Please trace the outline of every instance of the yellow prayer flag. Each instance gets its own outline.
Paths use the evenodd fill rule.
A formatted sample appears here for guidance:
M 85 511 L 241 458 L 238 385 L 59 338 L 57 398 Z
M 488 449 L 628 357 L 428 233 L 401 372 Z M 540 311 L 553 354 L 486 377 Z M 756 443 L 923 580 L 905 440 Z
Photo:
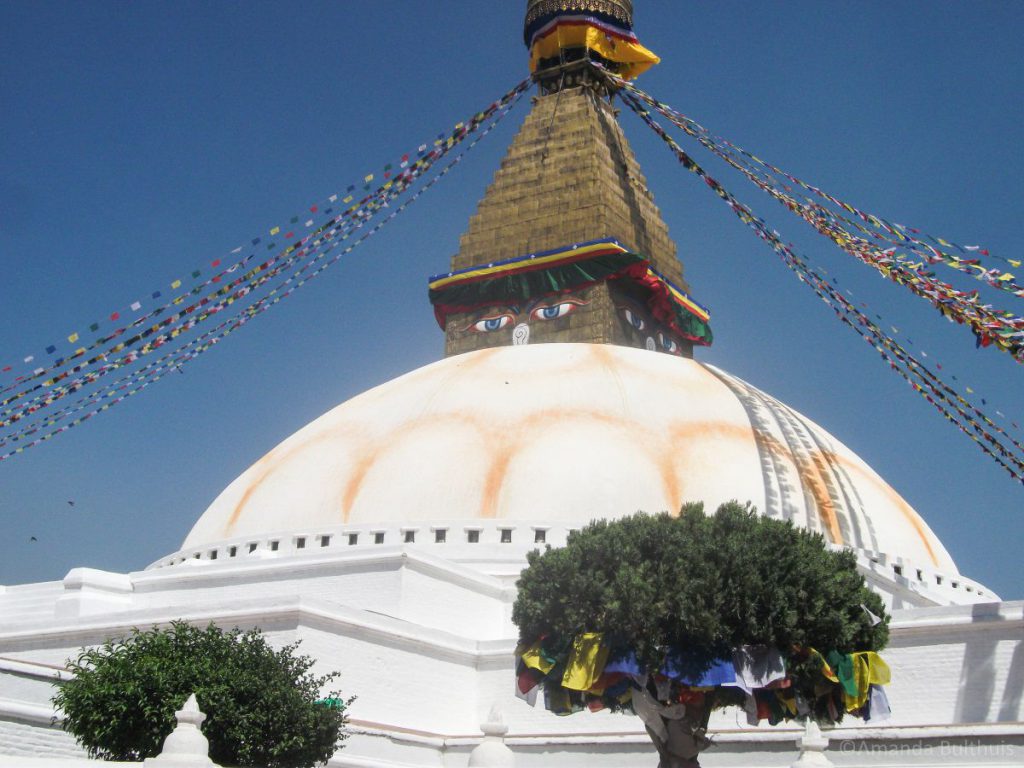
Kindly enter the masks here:
M 538 670 L 543 674 L 547 674 L 554 665 L 554 662 L 546 660 L 541 654 L 541 642 L 537 641 L 532 645 L 523 650 L 519 655 L 522 660 L 527 667 Z
M 280 231 L 280 227 L 275 227 L 268 231 L 270 235 L 275 235 L 279 233 Z
M 851 654 L 854 680 L 857 690 L 857 694 L 852 696 L 844 692 L 844 703 L 848 712 L 852 712 L 862 707 L 867 702 L 871 684 L 884 685 L 889 683 L 891 679 L 891 671 L 889 667 L 879 655 L 871 650 L 866 652 L 858 652 Z
M 591 688 L 600 677 L 606 665 L 609 652 L 609 648 L 602 644 L 603 633 L 584 633 L 577 636 L 574 640 L 572 649 L 566 662 L 566 667 L 562 682 L 562 687 L 574 690 L 585 691 Z
M 820 665 L 820 670 L 824 677 L 825 677 L 832 682 L 836 683 L 840 682 L 835 673 L 820 652 L 812 648 L 808 650 L 810 654 Z
M 72 343 L 76 342 L 79 338 L 79 337 L 78 333 L 74 333 L 67 337 L 69 342 Z
M 181 280 L 176 280 L 170 284 L 172 289 L 176 289 L 180 287 L 181 285 Z
M 374 179 L 374 175 L 373 174 L 369 174 L 365 177 L 364 178 L 364 182 L 370 182 Z

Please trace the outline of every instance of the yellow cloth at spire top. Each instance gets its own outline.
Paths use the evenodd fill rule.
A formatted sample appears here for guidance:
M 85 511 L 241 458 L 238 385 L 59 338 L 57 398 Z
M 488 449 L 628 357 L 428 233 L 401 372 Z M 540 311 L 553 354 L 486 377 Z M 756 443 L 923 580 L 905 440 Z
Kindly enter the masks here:
M 557 58 L 562 49 L 585 47 L 607 60 L 619 64 L 620 68 L 617 74 L 626 79 L 634 79 L 654 65 L 660 62 L 660 58 L 642 45 L 631 32 L 611 26 L 598 19 L 587 16 L 571 16 L 565 15 L 553 20 L 534 36 L 530 50 L 530 71 L 535 73 L 541 60 Z

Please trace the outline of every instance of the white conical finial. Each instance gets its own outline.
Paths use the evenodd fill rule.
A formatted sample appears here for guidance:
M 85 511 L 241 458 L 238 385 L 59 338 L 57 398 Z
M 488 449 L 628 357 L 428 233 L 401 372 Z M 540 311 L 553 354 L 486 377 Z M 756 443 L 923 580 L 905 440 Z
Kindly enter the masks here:
M 149 758 L 144 761 L 144 766 L 158 766 L 158 768 L 191 768 L 195 766 L 216 766 L 209 757 L 209 743 L 198 727 L 206 720 L 206 716 L 199 708 L 194 692 L 176 713 L 177 725 L 164 741 L 163 750 L 156 758 Z
M 487 722 L 481 724 L 480 728 L 484 735 L 483 741 L 471 752 L 468 764 L 470 768 L 514 768 L 515 764 L 514 753 L 504 744 L 504 737 L 508 730 L 508 726 L 504 724 L 500 709 L 497 705 L 493 705 L 490 711 Z
M 824 754 L 830 741 L 823 737 L 817 722 L 808 718 L 805 724 L 805 732 L 797 741 L 797 745 L 801 752 L 800 757 L 790 768 L 832 768 L 833 764 Z

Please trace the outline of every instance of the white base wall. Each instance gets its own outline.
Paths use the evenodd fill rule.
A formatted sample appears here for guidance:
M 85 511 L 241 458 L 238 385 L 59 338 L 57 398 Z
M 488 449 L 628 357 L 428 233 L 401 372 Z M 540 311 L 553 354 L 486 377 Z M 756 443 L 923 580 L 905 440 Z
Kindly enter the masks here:
M 514 595 L 506 573 L 488 574 L 425 552 L 397 547 L 291 561 L 287 558 L 210 566 L 164 568 L 126 575 L 77 570 L 61 583 L 0 589 L 0 757 L 0 765 L 25 764 L 28 757 L 70 759 L 82 755 L 71 738 L 50 724 L 54 714 L 49 701 L 65 661 L 83 647 L 144 627 L 184 618 L 199 624 L 262 628 L 275 646 L 301 639 L 300 651 L 318 659 L 316 672 L 341 671 L 340 690 L 359 696 L 351 711 L 353 735 L 330 765 L 354 766 L 463 768 L 482 737 L 480 725 L 496 704 L 510 728 L 506 743 L 515 753 L 518 768 L 549 766 L 654 766 L 658 759 L 637 718 L 606 713 L 554 717 L 540 706 L 532 708 L 513 696 L 515 630 L 509 617 Z M 886 657 L 894 673 L 888 690 L 894 717 L 882 727 L 846 727 L 825 734 L 833 741 L 827 756 L 838 766 L 1024 765 L 1024 602 L 1008 602 L 895 610 Z M 749 728 L 731 711 L 713 718 L 716 745 L 701 760 L 706 767 L 789 766 L 796 758 L 799 729 Z

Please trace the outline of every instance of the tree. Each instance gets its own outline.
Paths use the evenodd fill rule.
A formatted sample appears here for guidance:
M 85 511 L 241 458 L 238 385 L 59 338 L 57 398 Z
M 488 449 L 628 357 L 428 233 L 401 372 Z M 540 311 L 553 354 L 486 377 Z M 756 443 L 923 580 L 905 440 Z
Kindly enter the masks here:
M 532 552 L 520 579 L 512 617 L 519 629 L 519 686 L 524 693 L 533 684 L 543 685 L 548 708 L 563 714 L 585 708 L 632 711 L 641 716 L 660 753 L 662 768 L 698 765 L 696 757 L 708 743 L 705 736 L 710 711 L 734 704 L 767 713 L 772 722 L 797 716 L 835 723 L 847 712 L 864 713 L 871 682 L 888 683 L 888 669 L 875 653 L 888 641 L 888 621 L 881 598 L 866 587 L 851 550 L 829 551 L 821 535 L 757 515 L 752 506 L 729 502 L 707 517 L 701 504 L 686 504 L 679 516 L 638 514 L 614 521 L 597 521 L 570 535 L 566 547 Z
M 211 624 L 204 629 L 176 620 L 168 628 L 133 629 L 131 635 L 82 652 L 66 664 L 74 676 L 62 685 L 52 701 L 64 714 L 64 726 L 92 756 L 108 760 L 139 761 L 159 754 L 164 740 L 176 724 L 174 714 L 193 691 L 207 718 L 201 729 L 210 742 L 210 758 L 224 766 L 260 766 L 264 768 L 306 768 L 328 760 L 345 737 L 345 710 L 352 700 L 340 700 L 336 691 L 327 695 L 327 705 L 320 692 L 338 673 L 316 676 L 310 672 L 314 659 L 295 655 L 298 642 L 274 651 L 258 629 L 225 631 Z

